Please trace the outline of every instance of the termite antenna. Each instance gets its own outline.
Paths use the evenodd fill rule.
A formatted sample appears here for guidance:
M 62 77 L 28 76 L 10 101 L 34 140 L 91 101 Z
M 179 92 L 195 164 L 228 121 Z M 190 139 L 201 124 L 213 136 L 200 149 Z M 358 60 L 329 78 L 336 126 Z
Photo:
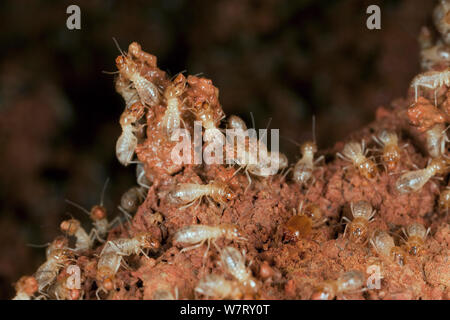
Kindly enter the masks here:
M 105 71 L 103 69 L 102 73 L 107 74 L 117 74 L 121 71 L 113 71 L 115 72 Z
M 295 140 L 286 136 L 282 135 L 280 135 L 280 137 L 294 144 L 299 147 L 302 145 Z
M 316 143 L 316 126 L 315 128 L 316 124 L 315 115 L 313 115 L 312 118 L 312 131 L 313 141 L 315 145 Z
M 104 197 L 106 189 L 110 180 L 110 178 L 108 177 L 105 182 L 102 190 L 100 201 L 100 206 L 102 206 L 103 208 Z
M 90 212 L 86 209 L 80 205 L 70 200 L 66 199 L 65 200 L 66 202 L 79 209 L 88 215 L 90 215 Z
M 49 243 L 41 244 L 33 244 L 27 243 L 26 246 L 37 248 L 49 247 L 48 246 L 52 243 L 47 242 Z
M 120 47 L 119 43 L 118 42 L 115 37 L 112 37 L 113 40 L 116 46 L 123 57 L 125 57 L 125 55 L 121 48 Z

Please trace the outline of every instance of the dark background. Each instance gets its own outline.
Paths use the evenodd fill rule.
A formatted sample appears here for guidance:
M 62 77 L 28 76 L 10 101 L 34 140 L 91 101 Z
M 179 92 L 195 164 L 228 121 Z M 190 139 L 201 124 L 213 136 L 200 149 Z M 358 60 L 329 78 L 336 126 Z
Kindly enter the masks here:
M 375 109 L 406 93 L 409 82 L 419 69 L 417 37 L 420 27 L 428 22 L 434 1 L 412 0 L 367 1 L 363 0 L 322 1 L 230 0 L 208 1 L 186 0 L 134 1 L 0 1 L 0 298 L 11 298 L 12 285 L 21 275 L 32 274 L 44 260 L 44 249 L 29 248 L 28 243 L 41 244 L 51 241 L 58 233 L 59 222 L 72 214 L 90 228 L 88 218 L 78 210 L 66 204 L 64 199 L 70 199 L 88 208 L 99 201 L 101 190 L 107 177 L 112 178 L 104 199 L 111 215 L 117 214 L 116 207 L 122 193 L 134 184 L 134 167 L 124 168 L 115 159 L 115 142 L 120 133 L 119 117 L 125 105 L 114 89 L 113 76 L 101 71 L 115 71 L 114 59 L 119 53 L 111 37 L 116 38 L 125 51 L 131 41 L 138 41 L 144 50 L 157 56 L 160 68 L 172 75 L 184 70 L 189 74 L 201 73 L 212 80 L 220 90 L 220 100 L 226 113 L 240 115 L 251 125 L 250 111 L 254 114 L 257 128 L 264 128 L 272 117 L 271 128 L 280 128 L 282 135 L 300 142 L 311 137 L 311 115 L 316 114 L 317 140 L 320 148 L 329 147 L 352 131 L 373 120 Z M 371 4 L 379 4 L 382 12 L 382 30 L 369 31 L 366 27 L 366 7 Z M 81 7 L 82 29 L 70 31 L 66 27 L 66 6 L 75 3 Z M 298 147 L 287 140 L 281 140 L 281 148 L 294 162 L 299 155 Z

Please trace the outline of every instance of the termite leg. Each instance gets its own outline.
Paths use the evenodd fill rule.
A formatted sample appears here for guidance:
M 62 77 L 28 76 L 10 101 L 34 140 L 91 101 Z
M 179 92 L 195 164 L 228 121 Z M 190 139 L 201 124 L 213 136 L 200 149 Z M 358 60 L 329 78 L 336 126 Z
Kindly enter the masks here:
M 203 240 L 199 243 L 199 244 L 191 246 L 191 247 L 184 248 L 179 252 L 181 253 L 185 252 L 198 248 L 202 246 L 206 240 L 207 239 Z

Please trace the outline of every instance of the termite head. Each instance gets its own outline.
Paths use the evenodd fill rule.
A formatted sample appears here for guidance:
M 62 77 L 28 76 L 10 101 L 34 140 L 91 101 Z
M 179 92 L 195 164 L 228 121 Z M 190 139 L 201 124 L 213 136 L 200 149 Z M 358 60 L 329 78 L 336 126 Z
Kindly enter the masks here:
M 310 203 L 305 206 L 305 208 L 298 214 L 302 214 L 310 218 L 312 222 L 313 226 L 321 223 L 324 222 L 325 215 L 318 205 L 313 203 Z
M 105 207 L 100 205 L 94 205 L 91 210 L 90 212 L 90 216 L 93 221 L 97 221 L 105 219 L 107 216 L 107 211 Z
M 350 204 L 351 211 L 353 219 L 346 227 L 345 234 L 348 234 L 351 241 L 357 243 L 364 243 L 368 237 L 369 233 L 369 226 L 368 224 L 375 213 L 375 210 L 373 210 L 371 204 L 366 201 L 358 201 L 358 202 Z
M 146 249 L 144 248 L 153 249 L 158 249 L 160 246 L 160 242 L 156 239 L 149 233 L 147 232 L 143 232 L 138 234 L 134 237 L 137 239 L 139 243 L 141 248 Z
M 309 141 L 304 143 L 300 146 L 300 150 L 302 154 L 303 155 L 308 154 L 312 155 L 318 151 L 316 143 L 312 142 L 313 141 Z
M 231 115 L 227 120 L 227 127 L 230 129 L 241 130 L 246 131 L 247 129 L 247 127 L 244 121 L 239 117 L 235 115 Z
M 109 278 L 105 278 L 102 282 L 102 286 L 106 291 L 110 291 L 114 289 L 115 285 L 114 284 L 114 279 L 111 277 L 107 277 Z
M 391 249 L 391 251 L 390 255 L 394 262 L 395 262 L 401 266 L 404 266 L 406 263 L 406 253 L 401 247 L 395 246 Z
M 116 65 L 120 73 L 124 75 L 125 77 L 129 79 L 131 75 L 135 73 L 136 72 L 136 68 L 135 64 L 132 60 L 125 56 L 119 55 L 116 59 Z
M 224 235 L 227 239 L 246 240 L 243 236 L 243 233 L 241 229 L 237 226 L 233 224 L 222 224 L 221 226 L 223 233 L 224 231 Z
M 176 97 L 178 97 L 184 93 L 186 86 L 186 79 L 182 73 L 179 73 L 173 81 L 174 82 L 170 85 L 168 87 L 165 94 L 166 99 Z
M 69 241 L 67 237 L 63 236 L 57 236 L 47 248 L 46 253 L 47 257 L 48 257 L 52 254 L 53 250 L 59 249 L 63 249 L 68 247 Z
M 38 291 L 38 283 L 35 277 L 31 276 L 24 276 L 19 279 L 15 286 L 16 292 L 23 292 L 27 294 L 29 296 L 31 296 Z
M 337 290 L 337 287 L 335 281 L 325 281 L 320 285 L 316 287 L 310 299 L 313 300 L 331 300 L 335 298 Z
M 75 219 L 70 219 L 62 222 L 61 221 L 60 227 L 61 231 L 70 236 L 73 236 L 77 231 L 80 227 L 80 221 L 79 221 Z
M 418 223 L 411 223 L 406 229 L 405 233 L 408 239 L 407 240 L 405 246 L 409 254 L 414 255 L 418 255 L 425 241 L 427 234 L 427 230 L 422 224 Z
M 230 187 L 224 183 L 220 182 L 213 182 L 212 185 L 216 187 L 219 191 L 219 192 L 212 194 L 211 197 L 218 202 L 221 202 L 230 201 L 236 198 L 236 194 L 232 191 Z
M 247 279 L 242 282 L 242 284 L 245 290 L 244 289 L 244 294 L 252 295 L 257 293 L 259 291 L 260 285 L 256 279 L 252 276 L 249 276 Z
M 445 175 L 448 171 L 450 160 L 442 156 L 438 156 L 440 157 L 435 158 L 434 157 L 429 165 L 429 168 L 432 168 L 436 173 L 437 174 Z

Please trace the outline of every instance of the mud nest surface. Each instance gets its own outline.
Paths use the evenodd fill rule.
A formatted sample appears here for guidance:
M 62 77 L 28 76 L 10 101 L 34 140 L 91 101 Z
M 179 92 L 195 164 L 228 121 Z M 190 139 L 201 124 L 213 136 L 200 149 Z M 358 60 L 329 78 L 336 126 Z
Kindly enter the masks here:
M 401 193 L 396 186 L 397 180 L 406 172 L 427 167 L 430 152 L 426 132 L 434 126 L 447 123 L 448 90 L 445 86 L 436 91 L 436 105 L 433 90 L 421 90 L 421 97 L 415 103 L 414 90 L 410 91 L 407 98 L 397 99 L 389 105 L 377 108 L 375 121 L 328 150 L 319 150 L 315 157 L 323 156 L 323 161 L 316 164 L 310 180 L 300 185 L 286 166 L 280 172 L 261 177 L 243 169 L 236 173 L 239 165 L 176 164 L 170 154 L 177 142 L 168 139 L 166 117 L 169 99 L 177 99 L 181 127 L 193 134 L 193 120 L 200 120 L 204 127 L 225 128 L 221 121 L 226 115 L 219 102 L 219 90 L 206 78 L 179 75 L 172 80 L 156 66 L 156 57 L 142 51 L 137 43 L 132 43 L 127 53 L 117 58 L 119 72 L 115 87 L 125 100 L 126 106 L 120 122 L 125 133 L 137 138 L 126 142 L 127 151 L 136 154 L 144 173 L 138 172 L 139 190 L 145 198 L 137 209 L 123 208 L 132 218 L 110 229 L 105 243 L 94 239 L 91 248 L 87 249 L 68 250 L 65 254 L 71 257 L 54 269 L 54 276 L 41 291 L 42 297 L 82 299 L 170 299 L 244 298 L 265 299 L 308 299 L 315 297 L 358 299 L 450 299 L 450 276 L 449 257 L 450 229 L 446 203 L 441 194 L 445 192 L 447 165 L 440 175 L 440 180 L 432 178 L 415 192 Z M 193 245 L 174 241 L 176 233 L 191 225 L 217 227 L 234 225 L 245 240 L 217 235 L 210 247 L 205 244 L 189 250 L 182 250 Z M 98 262 L 119 239 L 130 239 L 143 234 L 151 241 L 150 250 L 113 250 L 122 260 L 108 277 L 104 276 Z M 174 192 L 187 184 L 205 185 L 213 182 L 227 190 L 229 197 L 204 197 L 188 206 L 174 200 Z M 374 177 L 368 177 L 352 163 L 336 156 L 349 141 L 364 142 L 375 171 Z M 354 221 L 351 206 L 359 201 L 365 201 L 376 211 L 372 219 L 365 222 L 369 230 L 364 234 L 353 234 L 344 229 Z M 392 167 L 383 160 L 383 149 L 374 140 L 384 129 L 398 134 L 399 158 Z M 400 260 L 389 254 L 385 254 L 373 243 L 376 230 L 386 231 L 403 256 Z M 411 234 L 403 235 L 401 231 L 415 222 L 431 230 L 413 250 L 408 245 L 412 240 Z M 357 270 L 365 278 L 362 284 L 351 290 L 344 290 L 339 281 L 346 272 Z M 226 247 L 236 248 L 245 262 L 233 266 L 245 276 L 239 277 L 222 257 Z M 72 264 L 81 269 L 81 287 L 77 289 L 66 288 L 67 269 Z M 377 266 L 380 273 L 380 286 L 375 289 L 367 288 L 366 280 L 372 275 L 369 271 L 371 266 Z M 197 289 L 201 281 L 221 278 L 213 295 Z M 321 216 L 321 223 L 314 224 L 313 216 L 305 215 L 306 208 L 313 206 Z M 448 150 L 439 148 L 439 158 L 445 162 Z M 130 158 L 122 157 L 124 151 L 117 155 L 123 164 L 130 165 Z M 334 291 L 328 295 L 324 293 L 326 285 Z M 295 224 L 295 216 L 304 218 Z

